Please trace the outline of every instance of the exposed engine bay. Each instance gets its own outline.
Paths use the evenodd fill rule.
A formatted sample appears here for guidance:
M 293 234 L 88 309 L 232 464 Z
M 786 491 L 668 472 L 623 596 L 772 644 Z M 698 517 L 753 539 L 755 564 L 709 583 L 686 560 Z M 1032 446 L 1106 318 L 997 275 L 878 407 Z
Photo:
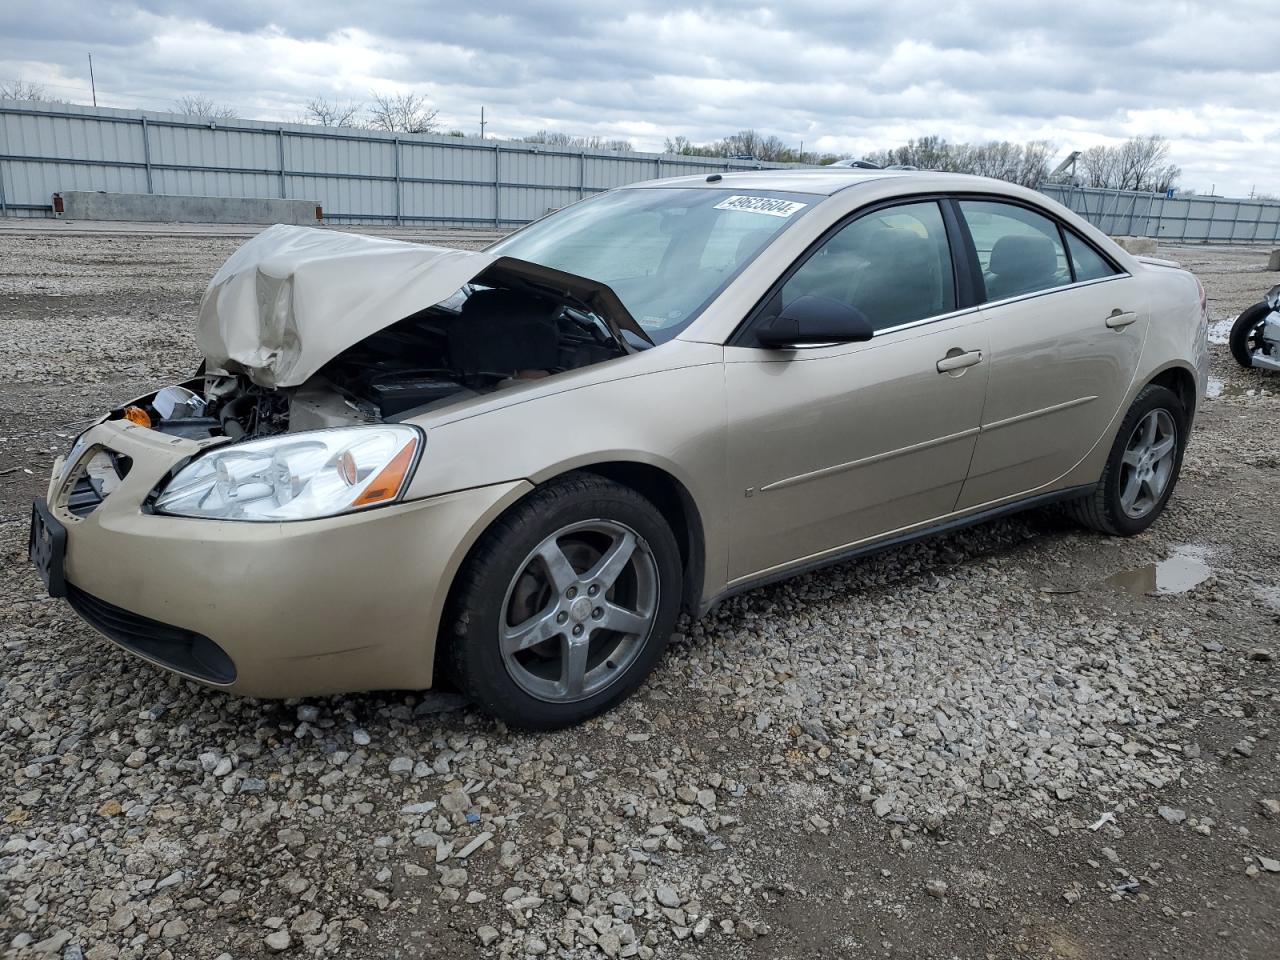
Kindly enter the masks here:
M 551 296 L 531 286 L 483 287 L 468 285 L 445 301 L 412 314 L 368 336 L 336 355 L 298 387 L 267 387 L 254 383 L 247 374 L 201 369 L 192 380 L 166 388 L 112 412 L 111 419 L 122 417 L 168 434 L 195 439 L 227 437 L 234 441 L 290 432 L 365 423 L 393 422 L 445 405 L 625 355 L 629 351 L 599 316 L 570 298 Z

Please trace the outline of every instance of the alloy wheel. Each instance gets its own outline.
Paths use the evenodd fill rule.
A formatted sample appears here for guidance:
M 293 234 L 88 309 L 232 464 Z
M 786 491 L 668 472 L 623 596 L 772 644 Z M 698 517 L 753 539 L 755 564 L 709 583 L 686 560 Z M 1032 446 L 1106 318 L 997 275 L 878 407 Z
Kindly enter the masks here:
M 509 585 L 503 601 L 499 641 L 504 665 L 515 683 L 532 696 L 548 702 L 569 703 L 592 697 L 621 677 L 642 648 L 650 632 L 659 606 L 659 579 L 657 565 L 647 543 L 633 529 L 617 521 L 598 519 L 567 525 L 548 536 L 525 558 Z
M 1159 407 L 1147 413 L 1135 426 L 1127 443 L 1122 461 L 1119 489 L 1121 507 L 1130 518 L 1139 519 L 1147 515 L 1158 505 L 1168 486 L 1173 474 L 1177 450 L 1177 430 L 1174 420 L 1167 410 Z

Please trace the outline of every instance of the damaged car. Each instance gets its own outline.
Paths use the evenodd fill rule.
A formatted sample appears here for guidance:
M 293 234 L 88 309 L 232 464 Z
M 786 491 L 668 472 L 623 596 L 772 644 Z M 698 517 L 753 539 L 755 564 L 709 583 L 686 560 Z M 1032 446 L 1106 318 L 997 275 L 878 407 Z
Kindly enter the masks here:
M 109 409 L 55 462 L 46 495 L 33 505 L 29 553 L 47 587 L 101 633 L 144 660 L 210 686 L 258 698 L 429 687 L 447 678 L 493 716 L 523 728 L 558 728 L 602 712 L 635 690 L 659 661 L 679 615 L 700 616 L 729 595 L 840 560 L 1038 505 L 1060 502 L 1086 525 L 1112 535 L 1135 535 L 1157 519 L 1171 495 L 1207 373 L 1205 297 L 1196 280 L 1170 262 L 1132 256 L 1067 209 L 1032 191 L 983 178 L 896 171 L 790 170 L 689 177 L 638 184 L 586 199 L 531 224 L 484 251 L 450 249 L 324 230 L 276 225 L 244 244 L 215 274 L 201 302 L 196 340 L 204 361 L 195 376 Z

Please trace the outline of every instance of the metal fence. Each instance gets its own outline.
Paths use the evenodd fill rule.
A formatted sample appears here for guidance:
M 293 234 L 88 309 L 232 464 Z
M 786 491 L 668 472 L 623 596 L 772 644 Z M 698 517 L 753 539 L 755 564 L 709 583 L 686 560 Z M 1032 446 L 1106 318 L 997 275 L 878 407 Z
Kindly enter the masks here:
M 778 166 L 753 161 L 576 149 L 529 143 L 234 120 L 204 120 L 176 115 L 60 104 L 0 101 L 0 216 L 52 216 L 51 197 L 55 192 L 77 190 L 215 197 L 275 197 L 318 201 L 327 221 L 455 226 L 512 226 L 532 220 L 587 195 L 632 182 L 659 177 Z
M 272 197 L 314 200 L 323 207 L 326 221 L 506 227 L 521 224 L 587 195 L 632 182 L 665 176 L 780 166 L 716 158 L 572 149 L 528 143 L 234 120 L 205 120 L 169 114 L 74 105 L 0 101 L 0 216 L 52 216 L 51 197 L 55 192 L 77 190 L 215 197 Z M 1049 183 L 1041 189 L 1111 235 L 1136 235 L 1183 242 L 1280 243 L 1280 202 L 1193 196 L 1183 198 Z
M 1041 191 L 1074 211 L 1109 235 L 1151 237 L 1172 242 L 1249 243 L 1280 243 L 1280 202 L 1203 196 L 1176 196 L 1082 187 L 1064 184 L 1045 184 Z

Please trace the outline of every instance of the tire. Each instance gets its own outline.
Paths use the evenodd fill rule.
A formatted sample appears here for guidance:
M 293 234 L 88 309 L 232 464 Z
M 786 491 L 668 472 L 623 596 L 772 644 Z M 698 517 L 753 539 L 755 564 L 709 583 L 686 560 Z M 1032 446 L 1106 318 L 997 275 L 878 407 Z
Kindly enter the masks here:
M 1066 504 L 1068 514 L 1085 526 L 1113 536 L 1133 536 L 1147 529 L 1162 513 L 1176 485 L 1187 440 L 1187 415 L 1183 405 L 1175 393 L 1163 386 L 1149 385 L 1138 394 L 1118 430 L 1100 480 L 1094 493 Z M 1146 431 L 1148 423 L 1155 423 L 1156 439 L 1152 451 L 1162 447 L 1169 434 L 1160 430 L 1171 427 L 1173 441 L 1168 460 L 1149 460 L 1153 474 L 1151 484 L 1138 483 L 1138 496 L 1131 497 L 1132 509 L 1126 506 L 1126 496 L 1131 493 L 1134 471 L 1142 476 L 1147 468 L 1139 465 L 1143 437 L 1136 432 L 1140 426 Z M 1153 489 L 1162 477 L 1158 492 Z
M 573 474 L 542 487 L 504 513 L 482 536 L 465 563 L 452 592 L 442 644 L 441 664 L 454 682 L 484 710 L 513 727 L 545 731 L 570 726 L 612 708 L 640 686 L 663 654 L 681 606 L 682 566 L 676 539 L 659 510 L 636 491 L 591 474 Z
M 1229 336 L 1229 345 L 1231 353 L 1238 364 L 1246 368 L 1253 367 L 1252 354 L 1258 345 L 1253 342 L 1255 331 L 1271 311 L 1270 307 L 1264 302 L 1250 307 L 1241 313 L 1234 323 Z

